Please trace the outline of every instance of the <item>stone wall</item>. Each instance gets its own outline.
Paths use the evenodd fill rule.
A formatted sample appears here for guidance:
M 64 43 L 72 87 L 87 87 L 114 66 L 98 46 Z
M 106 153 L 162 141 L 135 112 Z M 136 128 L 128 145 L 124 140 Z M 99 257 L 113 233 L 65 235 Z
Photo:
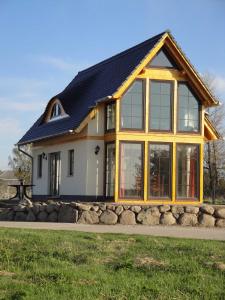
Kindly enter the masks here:
M 23 221 L 56 222 L 72 223 L 93 224 L 103 224 L 112 225 L 116 224 L 133 225 L 137 224 L 150 225 L 177 225 L 186 226 L 225 227 L 225 207 L 204 205 L 200 207 L 195 206 L 169 205 L 126 205 L 99 203 L 86 204 L 73 202 L 69 203 L 57 202 L 49 201 L 45 203 L 32 203 L 28 200 L 27 202 L 11 208 L 5 209 L 0 212 L 0 220 L 13 221 Z

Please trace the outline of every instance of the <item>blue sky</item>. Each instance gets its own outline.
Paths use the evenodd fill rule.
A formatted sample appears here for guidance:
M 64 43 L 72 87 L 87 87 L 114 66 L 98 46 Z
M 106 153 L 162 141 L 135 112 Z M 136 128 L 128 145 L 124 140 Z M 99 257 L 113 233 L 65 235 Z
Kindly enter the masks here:
M 179 44 L 200 73 L 211 72 L 215 77 L 214 84 L 218 95 L 225 100 L 225 0 L 219 0 L 119 0 L 72 0 L 0 0 L 0 125 L 0 169 L 6 169 L 9 155 L 13 146 L 38 117 L 51 97 L 58 93 L 71 81 L 78 71 L 136 44 L 169 28 Z

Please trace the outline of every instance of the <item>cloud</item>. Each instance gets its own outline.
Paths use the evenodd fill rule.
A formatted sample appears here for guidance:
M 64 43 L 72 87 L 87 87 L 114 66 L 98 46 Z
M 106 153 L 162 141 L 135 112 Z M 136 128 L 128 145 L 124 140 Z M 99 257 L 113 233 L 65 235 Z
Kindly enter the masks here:
M 38 111 L 43 110 L 46 104 L 46 102 L 40 101 L 35 101 L 34 99 L 30 102 L 14 101 L 9 98 L 1 98 L 0 96 L 0 101 L 1 111 L 8 111 L 27 112 L 34 112 Z

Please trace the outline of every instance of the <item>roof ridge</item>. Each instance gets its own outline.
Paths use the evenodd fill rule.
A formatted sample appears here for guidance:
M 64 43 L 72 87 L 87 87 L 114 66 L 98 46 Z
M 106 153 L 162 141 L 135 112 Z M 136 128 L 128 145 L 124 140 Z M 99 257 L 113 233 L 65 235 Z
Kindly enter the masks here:
M 85 69 L 81 71 L 79 71 L 77 75 L 80 75 L 89 71 L 92 69 L 94 69 L 99 66 L 102 65 L 106 64 L 109 62 L 127 54 L 128 53 L 140 48 L 146 45 L 148 42 L 153 41 L 161 36 L 165 35 L 163 34 L 170 32 L 168 30 L 161 32 L 161 33 L 154 36 L 140 43 L 125 50 L 110 57 Z

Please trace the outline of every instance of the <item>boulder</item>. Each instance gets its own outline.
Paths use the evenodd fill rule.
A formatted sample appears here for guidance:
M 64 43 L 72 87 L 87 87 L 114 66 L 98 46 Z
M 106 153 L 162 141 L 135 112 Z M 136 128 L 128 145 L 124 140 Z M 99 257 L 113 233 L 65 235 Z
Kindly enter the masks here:
M 27 211 L 27 207 L 24 205 L 20 204 L 18 205 L 13 207 L 13 210 L 16 212 L 23 212 Z
M 216 226 L 219 227 L 225 227 L 225 219 L 217 219 L 216 222 Z
M 81 211 L 90 211 L 92 207 L 91 205 L 80 203 L 76 203 L 76 208 Z
M 182 214 L 184 213 L 184 207 L 182 206 L 173 206 L 172 205 L 171 210 L 174 215 L 177 214 L 175 215 L 179 214 L 177 215 Z
M 107 210 L 103 212 L 100 217 L 100 222 L 104 224 L 111 225 L 113 225 L 117 223 L 118 217 L 114 212 L 110 210 Z
M 131 206 L 131 211 L 136 212 L 134 213 L 139 213 L 141 210 L 141 206 L 133 205 L 135 206 Z
M 99 207 L 102 211 L 106 210 L 106 204 L 105 203 L 101 203 L 100 202 Z
M 44 222 L 48 221 L 47 220 L 48 215 L 47 212 L 43 211 L 40 211 L 37 216 L 37 221 Z
M 123 206 L 119 205 L 120 206 L 117 206 L 115 211 L 118 216 L 122 213 L 124 209 L 123 210 Z
M 212 216 L 208 214 L 204 213 L 200 215 L 199 218 L 199 223 L 201 226 L 208 227 L 214 227 L 215 225 L 215 218 Z
M 57 222 L 58 220 L 58 215 L 56 211 L 51 212 L 48 216 L 47 219 L 48 222 Z
M 79 217 L 78 223 L 87 224 L 98 224 L 99 222 L 99 217 L 97 213 L 98 212 L 92 211 L 83 211 L 80 218 Z
M 0 221 L 13 221 L 14 219 L 15 212 L 12 210 L 5 210 L 1 212 L 0 215 Z
M 158 225 L 159 223 L 159 215 L 155 215 L 153 212 L 153 215 L 151 209 L 146 209 L 148 210 L 142 210 L 137 216 L 137 220 L 138 222 L 143 224 L 144 225 Z
M 30 209 L 26 217 L 26 221 L 27 221 L 31 222 L 36 221 L 36 218 L 32 210 Z
M 39 209 L 40 209 L 40 212 L 45 211 L 46 211 L 46 209 L 48 205 L 46 203 L 42 203 L 42 204 Z
M 32 208 L 33 213 L 36 215 L 40 212 L 40 210 L 41 204 L 39 204 L 35 203 Z
M 126 210 L 130 209 L 131 206 L 129 205 L 123 205 L 124 210 Z
M 32 207 L 33 205 L 33 203 L 31 202 L 32 201 L 27 198 L 25 198 L 19 202 L 19 205 L 22 205 L 28 207 Z
M 203 205 L 205 206 L 200 207 L 200 211 L 203 213 L 211 215 L 213 215 L 214 211 L 214 208 L 213 207 L 208 205 Z
M 188 213 L 193 214 L 197 214 L 199 211 L 199 207 L 193 206 L 186 206 L 185 208 L 185 212 Z
M 26 221 L 27 214 L 25 212 L 21 211 L 17 211 L 14 218 L 14 221 Z
M 160 213 L 164 213 L 170 211 L 170 205 L 161 205 L 160 207 L 159 205 L 159 209 Z
M 135 217 L 135 213 L 129 210 L 126 210 L 122 212 L 119 219 L 120 224 L 127 225 L 135 225 L 136 223 Z
M 215 211 L 215 216 L 218 218 L 225 219 L 225 208 L 217 208 Z
M 59 210 L 58 217 L 58 222 L 65 223 L 76 223 L 78 219 L 78 210 L 68 205 L 64 204 L 62 204 Z
M 196 215 L 197 214 L 185 213 L 183 214 L 179 217 L 178 222 L 181 226 L 193 226 L 197 225 L 198 221 L 198 219 Z
M 99 208 L 100 207 L 96 205 L 92 205 L 94 206 L 91 206 L 91 210 L 97 212 L 98 212 Z
M 56 205 L 53 203 L 46 206 L 46 212 L 50 214 L 51 213 L 56 210 L 57 210 Z
M 160 217 L 161 214 L 160 213 L 158 207 L 154 206 L 150 207 L 146 210 L 150 212 L 152 212 L 150 213 L 154 216 Z
M 172 225 L 176 224 L 176 220 L 171 212 L 166 212 L 162 214 L 160 219 L 160 223 L 163 225 Z

